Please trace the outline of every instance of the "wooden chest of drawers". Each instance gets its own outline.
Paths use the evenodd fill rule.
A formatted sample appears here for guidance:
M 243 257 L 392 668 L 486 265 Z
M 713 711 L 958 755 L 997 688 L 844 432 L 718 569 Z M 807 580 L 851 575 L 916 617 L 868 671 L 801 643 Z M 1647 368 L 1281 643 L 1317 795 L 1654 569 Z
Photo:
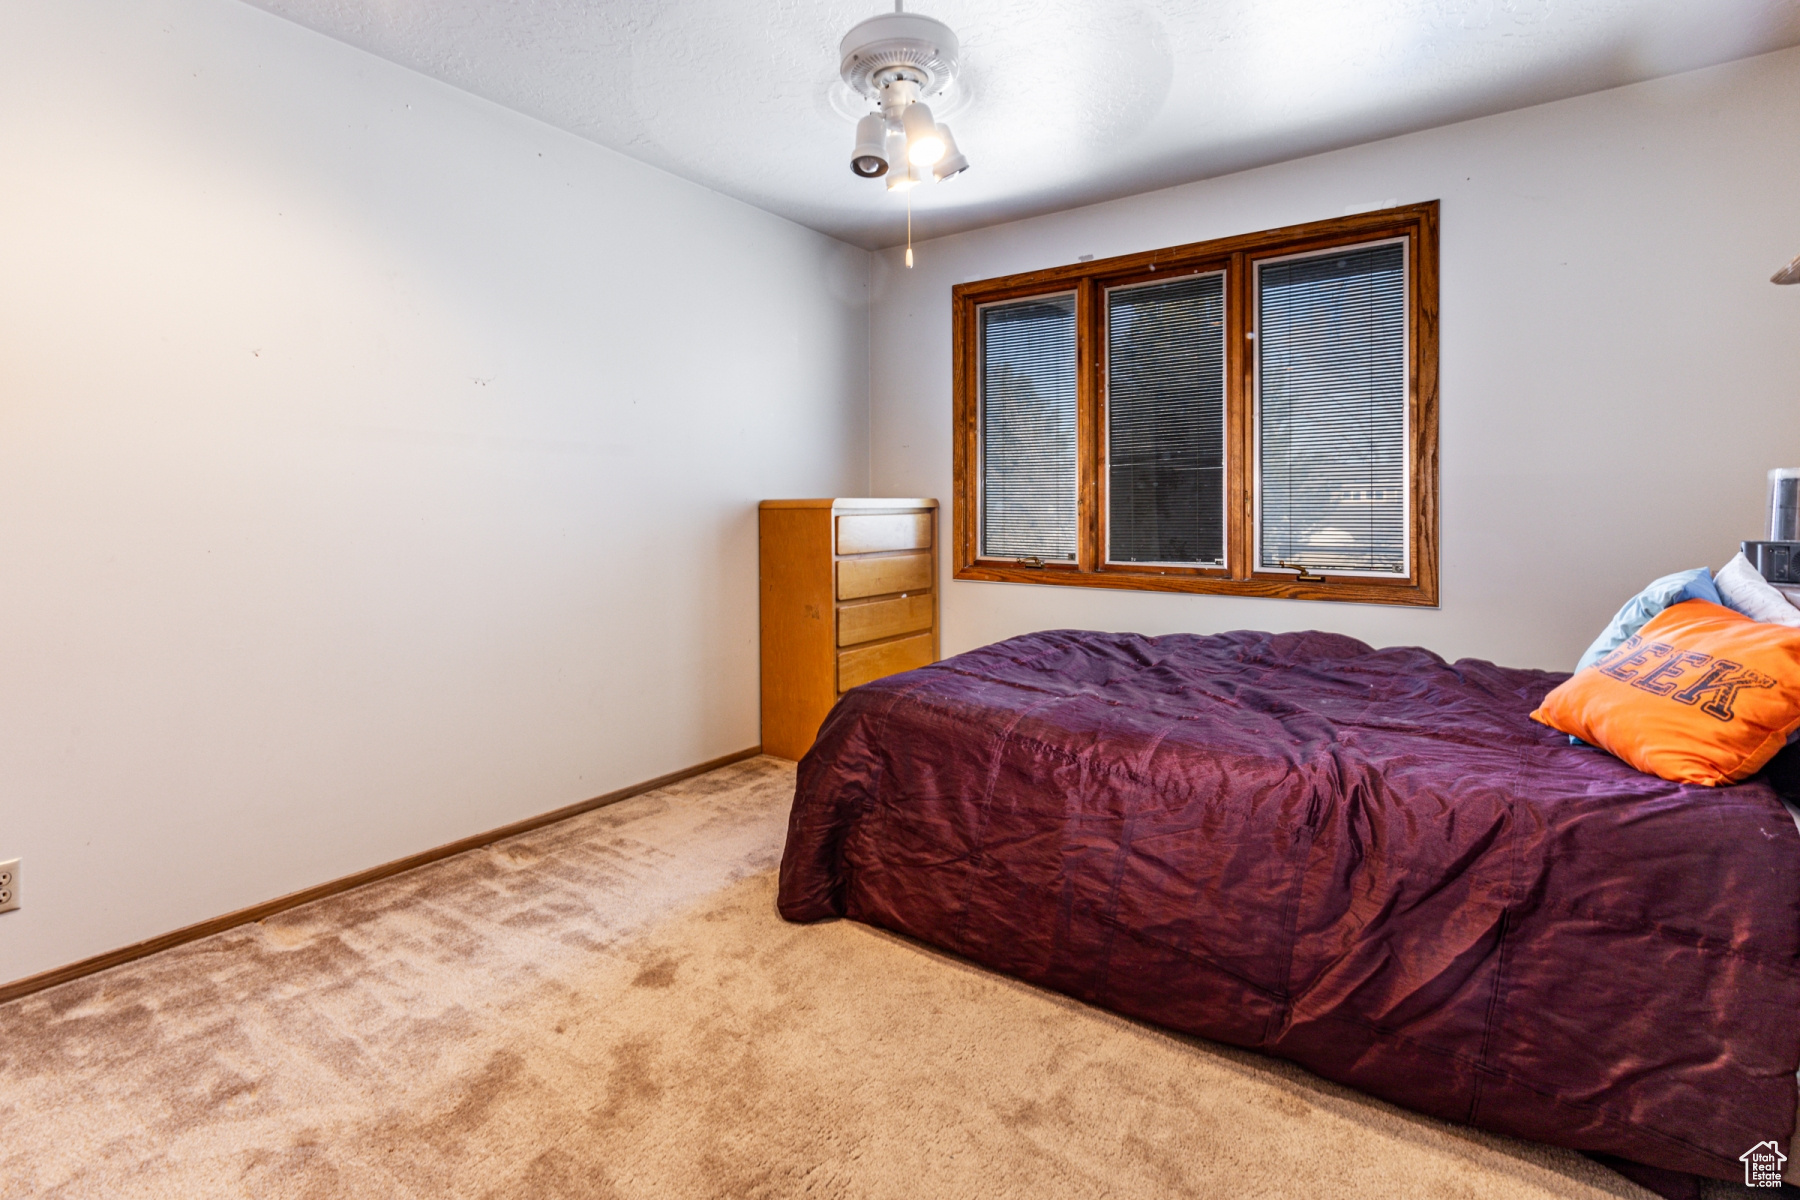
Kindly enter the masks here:
M 925 499 L 764 500 L 760 509 L 760 600 L 762 748 L 765 753 L 797 759 L 810 748 L 821 723 L 839 694 L 868 681 L 930 663 L 938 658 L 937 603 L 937 501 Z

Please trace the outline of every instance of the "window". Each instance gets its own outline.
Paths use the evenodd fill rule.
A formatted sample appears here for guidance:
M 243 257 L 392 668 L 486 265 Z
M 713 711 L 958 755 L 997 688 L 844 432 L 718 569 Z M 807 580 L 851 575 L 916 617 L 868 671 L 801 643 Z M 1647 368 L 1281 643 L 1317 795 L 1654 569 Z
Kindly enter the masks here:
M 981 544 L 983 555 L 1020 559 L 1075 560 L 1078 506 L 1075 359 L 1075 300 L 1072 293 L 985 306 L 980 313 L 980 391 L 983 396 L 981 450 Z
M 1436 604 L 1436 203 L 1432 203 L 958 286 L 954 291 L 956 438 L 955 548 L 958 578 L 1426 605 Z
M 1405 243 L 1389 242 L 1256 263 L 1257 565 L 1266 568 L 1292 563 L 1311 569 L 1400 576 L 1406 575 L 1407 409 Z
M 1224 415 L 1225 401 L 1224 274 L 1213 272 L 1177 279 L 1112 287 L 1106 291 L 1106 366 L 1107 562 L 1225 565 Z

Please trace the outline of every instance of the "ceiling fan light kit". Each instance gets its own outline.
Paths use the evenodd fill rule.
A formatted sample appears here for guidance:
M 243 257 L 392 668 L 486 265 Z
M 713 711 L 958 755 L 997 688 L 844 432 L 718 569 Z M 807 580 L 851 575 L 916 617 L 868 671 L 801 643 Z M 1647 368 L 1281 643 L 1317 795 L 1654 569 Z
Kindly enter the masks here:
M 895 192 L 906 191 L 919 184 L 927 181 L 927 174 L 914 164 L 900 158 L 889 170 L 886 176 L 886 187 L 888 191 Z
M 871 113 L 860 120 L 856 130 L 856 141 L 851 160 L 851 168 L 856 175 L 865 178 L 879 177 L 887 171 L 889 166 L 886 147 L 887 137 L 884 120 L 880 114 Z
M 937 128 L 943 142 L 944 152 L 942 156 L 932 167 L 933 177 L 940 182 L 968 169 L 968 160 L 958 151 L 954 138 L 948 125 L 939 124 Z
M 859 120 L 850 164 L 853 173 L 863 178 L 887 177 L 887 190 L 906 190 L 918 184 L 944 180 L 968 168 L 967 159 L 958 152 L 947 128 L 936 123 L 924 99 L 943 93 L 955 79 L 961 49 L 953 31 L 941 21 L 903 11 L 903 0 L 897 0 L 895 11 L 864 20 L 851 29 L 840 44 L 840 76 L 851 87 L 881 108 Z

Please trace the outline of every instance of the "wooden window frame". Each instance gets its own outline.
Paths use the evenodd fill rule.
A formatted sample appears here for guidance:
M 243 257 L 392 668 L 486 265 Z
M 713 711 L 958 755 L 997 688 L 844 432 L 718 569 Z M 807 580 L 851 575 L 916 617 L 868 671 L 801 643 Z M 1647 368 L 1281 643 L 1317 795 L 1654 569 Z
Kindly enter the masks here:
M 953 290 L 953 578 L 958 579 L 1436 607 L 1438 603 L 1438 201 L 957 285 Z M 1396 238 L 1406 238 L 1408 282 L 1409 575 L 1390 578 L 1325 573 L 1305 582 L 1289 571 L 1255 570 L 1254 422 L 1255 376 L 1249 336 L 1254 318 L 1255 261 Z M 1226 568 L 1105 563 L 1104 289 L 1221 269 L 1226 273 Z M 979 474 L 978 306 L 1072 289 L 1076 293 L 1077 560 L 1036 565 L 978 555 Z

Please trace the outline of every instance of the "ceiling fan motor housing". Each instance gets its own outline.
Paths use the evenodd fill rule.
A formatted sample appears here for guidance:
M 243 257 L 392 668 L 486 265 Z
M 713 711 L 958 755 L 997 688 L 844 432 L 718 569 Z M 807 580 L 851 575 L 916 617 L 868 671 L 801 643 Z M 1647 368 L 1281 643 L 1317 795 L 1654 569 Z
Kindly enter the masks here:
M 840 73 L 846 84 L 875 102 L 883 100 L 883 89 L 896 81 L 916 84 L 920 98 L 940 94 L 954 79 L 961 49 L 953 31 L 941 21 L 917 14 L 898 12 L 876 15 L 854 26 L 840 43 Z

